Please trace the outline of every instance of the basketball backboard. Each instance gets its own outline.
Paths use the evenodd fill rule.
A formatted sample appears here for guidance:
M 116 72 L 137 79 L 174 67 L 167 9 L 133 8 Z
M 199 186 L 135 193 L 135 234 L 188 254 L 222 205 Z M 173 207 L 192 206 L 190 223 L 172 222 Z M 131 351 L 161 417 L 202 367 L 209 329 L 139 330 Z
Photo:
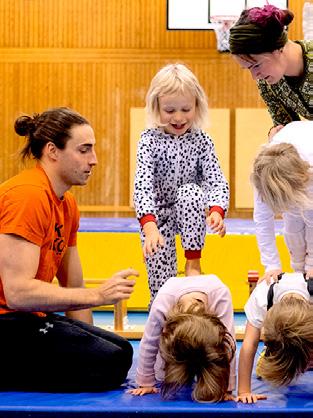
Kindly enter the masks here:
M 239 16 L 243 9 L 257 6 L 261 7 L 268 2 L 265 0 L 167 0 L 167 30 L 203 30 L 214 29 L 214 25 L 211 21 L 211 16 Z M 280 8 L 284 9 L 288 7 L 288 0 L 269 0 L 268 4 L 272 4 Z

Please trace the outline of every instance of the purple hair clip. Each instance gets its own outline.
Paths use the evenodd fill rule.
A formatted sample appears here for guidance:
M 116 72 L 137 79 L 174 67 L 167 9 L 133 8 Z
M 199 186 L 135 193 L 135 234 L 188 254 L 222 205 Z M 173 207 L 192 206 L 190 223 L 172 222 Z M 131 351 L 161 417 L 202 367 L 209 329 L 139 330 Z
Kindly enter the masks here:
M 252 23 L 255 23 L 261 26 L 265 26 L 267 23 L 269 19 L 274 19 L 283 25 L 282 18 L 283 20 L 283 11 L 275 6 L 267 4 L 263 8 L 257 7 L 250 9 L 248 15 Z

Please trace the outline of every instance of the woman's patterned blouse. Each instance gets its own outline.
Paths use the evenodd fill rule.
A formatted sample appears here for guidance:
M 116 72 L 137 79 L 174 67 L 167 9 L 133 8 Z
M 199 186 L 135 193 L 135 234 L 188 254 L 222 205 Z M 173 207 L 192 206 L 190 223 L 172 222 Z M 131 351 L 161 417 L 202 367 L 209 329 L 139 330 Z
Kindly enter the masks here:
M 280 124 L 285 125 L 290 122 L 304 118 L 309 120 L 313 120 L 313 40 L 305 41 L 294 41 L 302 46 L 304 65 L 304 74 L 300 77 L 290 77 L 284 76 L 278 83 L 270 85 L 264 80 L 258 80 L 258 86 L 262 98 L 267 106 L 275 127 Z

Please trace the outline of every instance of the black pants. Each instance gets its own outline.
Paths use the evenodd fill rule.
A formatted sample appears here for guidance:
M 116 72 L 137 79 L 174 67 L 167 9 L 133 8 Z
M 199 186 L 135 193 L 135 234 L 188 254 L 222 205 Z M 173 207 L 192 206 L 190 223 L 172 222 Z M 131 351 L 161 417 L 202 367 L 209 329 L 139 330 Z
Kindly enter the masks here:
M 49 314 L 45 317 L 39 317 L 31 313 L 19 312 L 0 315 L 0 390 L 11 390 L 61 392 L 103 391 L 116 388 L 123 383 L 131 366 L 133 351 L 131 344 L 123 338 L 115 334 L 80 321 L 72 320 L 58 314 Z

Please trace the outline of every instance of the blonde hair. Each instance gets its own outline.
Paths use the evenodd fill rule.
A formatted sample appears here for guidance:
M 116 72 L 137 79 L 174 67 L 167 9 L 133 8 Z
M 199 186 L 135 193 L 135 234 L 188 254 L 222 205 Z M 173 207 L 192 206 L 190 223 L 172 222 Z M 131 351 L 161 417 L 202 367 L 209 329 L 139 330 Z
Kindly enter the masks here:
M 228 388 L 230 372 L 230 363 L 235 353 L 235 343 L 224 325 L 216 315 L 205 312 L 205 308 L 196 303 L 191 306 L 184 312 L 182 306 L 177 304 L 169 314 L 160 340 L 160 353 L 165 363 L 165 377 L 161 387 L 161 395 L 166 399 L 171 398 L 184 386 L 192 383 L 196 376 L 196 382 L 192 394 L 193 399 L 200 402 L 217 402 L 223 400 Z
M 310 177 L 309 169 L 310 167 L 309 163 L 303 160 L 293 145 L 286 143 L 271 145 L 266 145 L 257 156 L 253 165 L 253 171 L 251 177 L 252 182 L 256 188 L 264 202 L 272 209 L 274 213 L 279 213 L 290 210 L 291 207 L 298 207 L 303 209 L 310 206 L 313 202 L 309 198 L 307 194 L 307 188 Z
M 190 93 L 196 100 L 196 112 L 194 124 L 194 127 L 202 127 L 208 118 L 208 104 L 206 95 L 197 78 L 185 65 L 176 63 L 167 65 L 159 70 L 152 80 L 146 96 L 146 111 L 148 120 L 147 123 L 148 127 L 156 127 L 161 126 L 160 118 L 159 103 L 158 98 L 165 95 L 180 94 Z
M 305 372 L 313 354 L 313 306 L 305 300 L 290 296 L 287 296 L 277 303 L 268 311 L 264 324 L 264 343 L 266 347 L 265 355 L 261 360 L 258 365 L 260 377 L 270 382 L 275 386 L 287 385 L 295 378 Z

